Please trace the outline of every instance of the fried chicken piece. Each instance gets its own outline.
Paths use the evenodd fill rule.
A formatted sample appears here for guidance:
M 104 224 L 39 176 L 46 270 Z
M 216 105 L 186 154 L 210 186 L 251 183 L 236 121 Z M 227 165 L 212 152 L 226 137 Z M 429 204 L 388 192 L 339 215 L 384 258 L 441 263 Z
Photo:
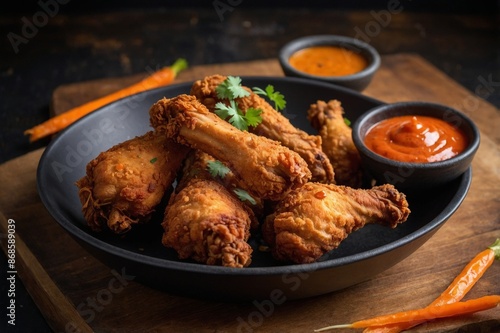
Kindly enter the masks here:
M 192 178 L 196 178 L 212 180 L 217 182 L 224 186 L 227 190 L 236 196 L 240 195 L 240 199 L 244 205 L 251 209 L 253 213 L 251 217 L 252 221 L 252 227 L 257 228 L 259 223 L 257 219 L 263 215 L 264 203 L 262 199 L 258 197 L 252 196 L 247 192 L 242 189 L 245 185 L 241 184 L 241 180 L 237 178 L 229 168 L 222 164 L 222 169 L 219 165 L 220 171 L 224 171 L 224 174 L 219 173 L 215 175 L 210 170 L 209 165 L 213 163 L 217 164 L 222 163 L 209 155 L 199 150 L 192 150 L 186 159 L 182 171 L 182 177 L 180 178 L 176 189 L 184 188 L 186 182 L 189 182 Z
M 253 211 L 262 211 L 262 203 L 257 201 L 251 202 L 238 200 L 233 190 L 238 186 L 230 172 L 223 177 L 212 175 L 209 171 L 209 164 L 216 161 L 213 157 L 199 150 L 192 150 L 186 159 L 182 171 L 182 175 L 165 211 L 163 223 L 164 233 L 162 240 L 164 246 L 172 248 L 176 251 L 181 259 L 190 259 L 211 265 L 220 265 L 230 267 L 244 267 L 250 265 L 252 249 L 247 242 L 252 227 L 257 228 L 259 223 Z
M 314 128 L 318 130 L 322 140 L 322 148 L 332 164 L 335 171 L 335 183 L 339 185 L 345 185 L 357 188 L 361 186 L 362 180 L 361 161 L 359 153 L 353 142 L 351 134 L 352 130 L 344 121 L 344 111 L 339 101 L 335 100 L 331 100 L 327 103 L 321 100 L 316 103 L 311 105 L 308 111 L 308 118 Z
M 279 200 L 285 196 L 290 190 L 302 186 L 312 177 L 306 163 L 298 154 L 274 141 L 254 134 L 239 130 L 211 112 L 192 95 L 180 95 L 171 99 L 164 98 L 153 105 L 150 110 L 150 122 L 155 129 L 178 142 L 193 148 L 201 150 L 227 165 L 239 179 L 249 193 L 262 199 Z
M 252 133 L 269 138 L 278 142 L 296 152 L 306 161 L 312 174 L 312 181 L 330 183 L 334 182 L 334 170 L 327 157 L 321 147 L 321 138 L 316 135 L 311 135 L 293 126 L 287 118 L 273 108 L 265 99 L 254 93 L 249 88 L 245 87 L 246 90 L 250 92 L 250 96 L 236 99 L 238 106 L 244 113 L 248 108 L 253 108 L 262 110 L 261 116 L 263 121 L 258 125 L 249 129 Z M 226 79 L 226 76 L 218 75 L 213 75 L 197 81 L 193 85 L 190 93 L 195 96 L 202 103 L 213 113 L 215 104 L 222 101 L 217 96 L 216 87 Z
M 410 211 L 404 194 L 399 192 L 391 185 L 376 186 L 371 189 L 355 189 L 345 186 L 309 183 L 293 191 L 282 201 L 278 205 L 275 212 L 267 217 L 262 228 L 263 238 L 270 246 L 274 257 L 279 260 L 297 263 L 307 263 L 314 262 L 324 254 L 338 247 L 341 242 L 351 233 L 369 223 L 375 223 L 393 228 L 407 219 Z
M 115 233 L 119 234 L 129 231 L 134 224 L 148 221 L 155 208 L 161 201 L 166 191 L 172 184 L 189 149 L 168 139 L 164 135 L 151 132 L 145 134 L 119 144 L 106 151 L 101 153 L 86 165 L 86 175 L 76 182 L 84 216 L 89 226 L 95 231 L 100 231 L 106 226 Z
M 172 196 L 167 206 L 162 224 L 164 231 L 162 242 L 164 246 L 175 249 L 182 260 L 190 258 L 196 261 L 210 265 L 220 265 L 230 267 L 247 267 L 251 261 L 252 248 L 247 242 L 250 235 L 251 216 L 252 212 L 241 201 L 237 199 L 223 186 L 214 180 L 199 178 L 193 178 L 184 183 L 184 187 Z

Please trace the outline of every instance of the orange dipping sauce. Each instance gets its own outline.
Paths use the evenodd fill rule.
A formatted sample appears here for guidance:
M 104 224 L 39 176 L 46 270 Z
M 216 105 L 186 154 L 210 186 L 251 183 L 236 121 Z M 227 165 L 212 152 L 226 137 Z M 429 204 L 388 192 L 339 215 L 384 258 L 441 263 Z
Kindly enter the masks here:
M 362 56 L 351 50 L 345 48 L 333 46 L 316 46 L 303 49 L 296 52 L 288 59 L 291 66 L 298 70 L 309 74 L 321 76 L 341 76 L 353 74 L 359 72 L 368 66 L 368 61 Z
M 374 152 L 387 158 L 404 162 L 419 163 L 434 162 L 448 159 L 460 153 L 467 147 L 468 143 L 466 136 L 459 130 L 450 124 L 440 119 L 426 116 L 402 116 L 386 119 L 374 125 L 367 133 L 364 140 L 368 148 Z

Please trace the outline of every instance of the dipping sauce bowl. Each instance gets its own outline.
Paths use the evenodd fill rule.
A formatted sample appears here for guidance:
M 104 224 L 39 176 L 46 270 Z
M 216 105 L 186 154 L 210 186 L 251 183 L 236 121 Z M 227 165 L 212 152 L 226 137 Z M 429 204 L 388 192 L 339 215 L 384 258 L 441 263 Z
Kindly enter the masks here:
M 282 47 L 279 56 L 280 63 L 285 75 L 295 77 L 300 77 L 328 82 L 359 91 L 362 91 L 371 81 L 380 64 L 380 57 L 377 51 L 373 47 L 366 43 L 351 37 L 332 35 L 316 35 L 304 37 L 291 41 Z
M 417 190 L 426 189 L 442 185 L 456 178 L 462 174 L 469 168 L 480 143 L 480 136 L 479 131 L 471 119 L 462 113 L 454 109 L 443 105 L 425 102 L 403 102 L 383 105 L 370 110 L 357 119 L 353 125 L 352 137 L 355 145 L 360 153 L 364 171 L 368 176 L 376 180 L 377 184 L 390 183 L 401 189 L 413 189 Z

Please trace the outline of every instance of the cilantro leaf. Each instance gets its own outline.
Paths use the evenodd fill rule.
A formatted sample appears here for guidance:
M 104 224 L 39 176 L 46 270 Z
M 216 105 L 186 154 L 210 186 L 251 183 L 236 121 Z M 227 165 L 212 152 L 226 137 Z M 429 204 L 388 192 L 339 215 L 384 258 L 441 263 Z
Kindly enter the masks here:
M 249 127 L 250 126 L 255 127 L 256 126 L 262 122 L 262 118 L 261 115 L 262 111 L 261 109 L 249 108 L 246 112 L 244 116 L 245 120 Z
M 212 177 L 216 178 L 217 177 L 224 178 L 230 171 L 230 169 L 225 165 L 221 162 L 217 160 L 213 161 L 208 161 L 207 166 L 208 171 Z
M 248 130 L 248 126 L 256 126 L 262 122 L 261 115 L 262 111 L 258 109 L 250 108 L 244 113 L 239 108 L 235 100 L 237 98 L 249 96 L 250 94 L 246 89 L 241 86 L 241 78 L 237 77 L 229 76 L 223 82 L 216 87 L 217 96 L 221 99 L 225 99 L 229 102 L 227 103 L 220 102 L 216 103 L 214 112 L 221 118 L 228 121 L 232 125 L 241 130 Z
M 266 86 L 265 90 L 261 89 L 262 88 L 256 87 L 252 88 L 253 92 L 259 95 L 267 96 L 266 97 L 270 99 L 269 100 L 273 102 L 276 110 L 283 110 L 286 106 L 286 101 L 284 97 L 279 91 L 275 91 L 273 86 L 269 84 L 269 85 Z
M 235 114 L 229 119 L 229 123 L 236 127 L 237 128 L 243 131 L 247 131 L 248 129 L 248 125 L 244 116 L 240 114 Z
M 248 96 L 250 93 L 241 86 L 241 77 L 228 76 L 223 82 L 216 87 L 216 92 L 218 97 L 222 99 L 234 99 Z
M 217 97 L 221 99 L 232 99 L 232 93 L 230 89 L 229 90 L 228 79 L 230 78 L 227 78 L 227 79 L 217 86 L 216 89 Z
M 257 121 L 255 118 L 254 112 L 252 112 L 249 118 L 242 114 L 234 100 L 230 100 L 228 105 L 221 102 L 216 103 L 214 112 L 221 118 L 228 121 L 232 125 L 241 130 L 248 130 L 248 125 L 255 126 L 248 123 L 248 118 L 253 124 Z
M 256 201 L 255 200 L 248 192 L 244 190 L 239 188 L 235 188 L 233 191 L 242 202 L 247 201 L 249 201 L 252 205 L 256 205 Z
M 234 114 L 235 111 L 229 106 L 221 102 L 217 102 L 219 103 L 216 103 L 214 111 L 221 119 L 225 120 Z

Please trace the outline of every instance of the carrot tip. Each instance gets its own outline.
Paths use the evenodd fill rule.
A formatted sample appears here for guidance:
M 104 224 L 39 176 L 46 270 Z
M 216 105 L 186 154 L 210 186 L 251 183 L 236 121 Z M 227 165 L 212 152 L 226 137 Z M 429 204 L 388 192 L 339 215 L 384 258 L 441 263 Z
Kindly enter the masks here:
M 23 132 L 23 135 L 28 136 L 29 142 L 32 143 L 36 141 L 37 141 L 37 137 L 36 137 L 33 129 L 28 129 Z

